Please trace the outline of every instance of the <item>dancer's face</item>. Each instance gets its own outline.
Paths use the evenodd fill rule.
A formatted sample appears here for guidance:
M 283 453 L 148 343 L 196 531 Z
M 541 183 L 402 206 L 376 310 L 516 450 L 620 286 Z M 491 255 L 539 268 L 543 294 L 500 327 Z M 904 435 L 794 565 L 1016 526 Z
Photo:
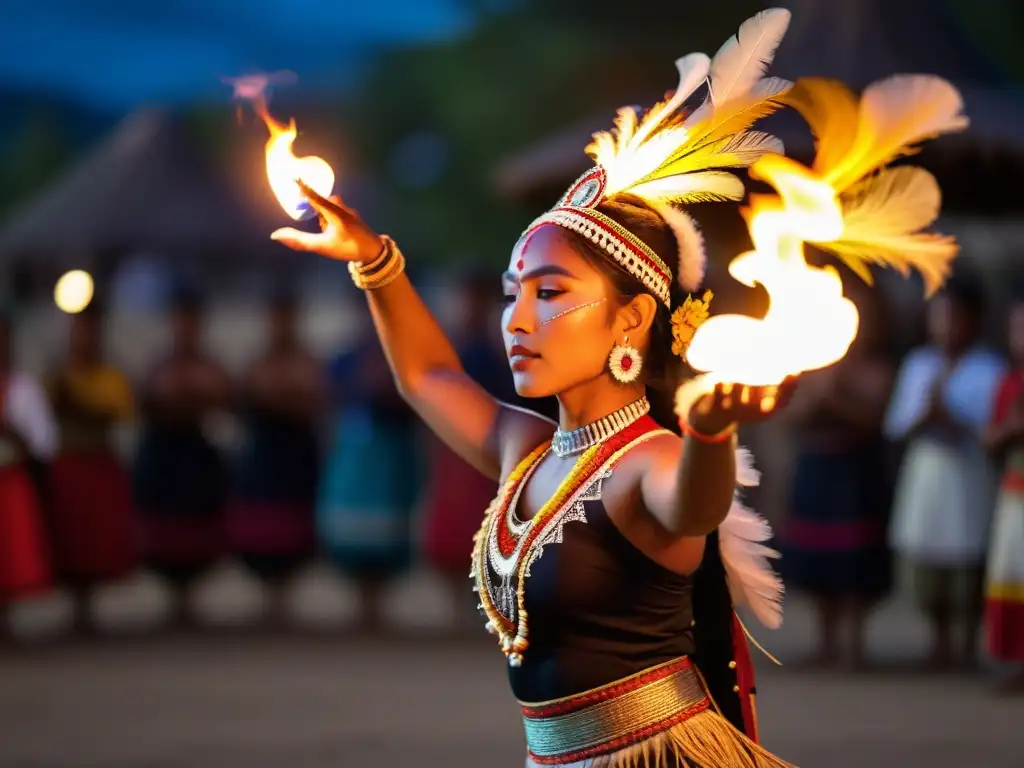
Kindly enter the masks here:
M 970 345 L 976 335 L 978 327 L 978 318 L 961 302 L 948 295 L 941 294 L 929 302 L 927 318 L 928 332 L 933 343 L 950 353 L 960 353 Z
M 523 397 L 546 397 L 560 394 L 588 381 L 607 375 L 607 361 L 612 348 L 629 336 L 629 343 L 643 352 L 656 307 L 654 298 L 645 294 L 633 299 L 622 299 L 610 280 L 574 248 L 568 231 L 549 224 L 519 242 L 512 253 L 507 271 L 502 278 L 505 306 L 502 317 L 503 338 L 517 392 Z

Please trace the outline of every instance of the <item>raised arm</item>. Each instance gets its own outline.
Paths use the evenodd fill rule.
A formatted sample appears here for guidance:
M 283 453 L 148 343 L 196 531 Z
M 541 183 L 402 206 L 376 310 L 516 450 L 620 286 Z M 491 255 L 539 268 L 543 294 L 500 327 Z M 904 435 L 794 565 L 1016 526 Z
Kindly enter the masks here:
M 499 479 L 512 465 L 554 431 L 551 423 L 538 416 L 498 402 L 467 375 L 452 344 L 396 261 L 402 258 L 394 244 L 374 233 L 354 210 L 345 207 L 337 197 L 328 201 L 307 190 L 308 198 L 321 216 L 321 233 L 307 233 L 291 229 L 277 230 L 271 237 L 294 249 L 308 251 L 350 263 L 357 285 L 363 284 L 377 333 L 402 396 L 435 433 L 460 456 L 490 478 Z

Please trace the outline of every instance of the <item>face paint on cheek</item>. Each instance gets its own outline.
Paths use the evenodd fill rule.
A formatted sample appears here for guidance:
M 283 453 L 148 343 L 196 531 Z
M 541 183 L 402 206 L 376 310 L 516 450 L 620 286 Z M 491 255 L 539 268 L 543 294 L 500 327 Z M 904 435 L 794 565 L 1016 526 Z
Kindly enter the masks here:
M 560 312 L 549 318 L 542 320 L 540 324 L 545 325 L 554 321 L 567 315 L 590 307 L 597 306 L 604 303 L 605 299 L 601 299 L 588 302 L 574 306 Z

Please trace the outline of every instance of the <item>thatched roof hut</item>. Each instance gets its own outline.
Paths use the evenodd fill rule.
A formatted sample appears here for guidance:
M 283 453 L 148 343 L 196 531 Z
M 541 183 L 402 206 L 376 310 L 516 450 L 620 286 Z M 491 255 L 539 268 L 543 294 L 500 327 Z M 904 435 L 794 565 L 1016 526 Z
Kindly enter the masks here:
M 271 266 L 287 259 L 287 250 L 268 240 L 268 232 L 281 224 L 254 210 L 198 150 L 175 119 L 161 111 L 142 111 L 129 116 L 70 169 L 38 195 L 15 209 L 0 225 L 0 263 L 46 273 L 77 266 L 108 271 L 125 255 L 140 250 L 163 254 L 172 259 L 194 259 L 215 264 Z

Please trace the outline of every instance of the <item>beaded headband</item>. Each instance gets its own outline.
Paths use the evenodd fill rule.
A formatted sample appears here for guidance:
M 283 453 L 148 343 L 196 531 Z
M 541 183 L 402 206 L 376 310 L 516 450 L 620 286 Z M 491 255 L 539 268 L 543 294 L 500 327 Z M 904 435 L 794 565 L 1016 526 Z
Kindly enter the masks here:
M 618 264 L 635 277 L 668 308 L 670 303 L 671 270 L 649 246 L 620 224 L 595 208 L 603 199 L 608 176 L 602 166 L 597 166 L 578 178 L 556 206 L 534 221 L 524 233 L 524 237 L 546 224 L 554 224 L 578 233 L 608 253 Z

